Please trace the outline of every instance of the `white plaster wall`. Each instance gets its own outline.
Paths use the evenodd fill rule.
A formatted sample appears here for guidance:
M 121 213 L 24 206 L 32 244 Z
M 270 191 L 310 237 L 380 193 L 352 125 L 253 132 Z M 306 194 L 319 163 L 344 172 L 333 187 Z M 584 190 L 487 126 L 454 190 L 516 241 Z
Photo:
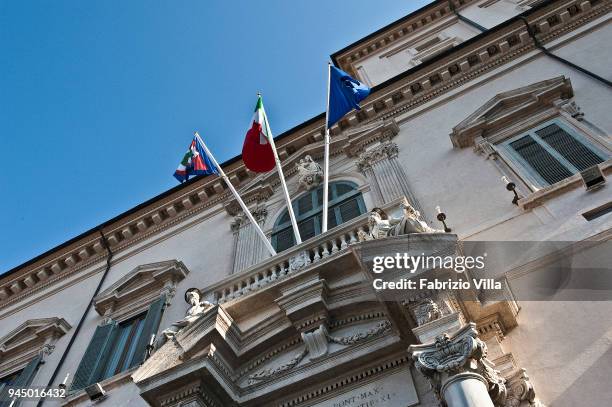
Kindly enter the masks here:
M 535 51 L 531 60 L 518 63 L 511 68 L 502 66 L 504 72 L 477 85 L 469 84 L 464 93 L 447 102 L 417 113 L 409 113 L 400 126 L 400 133 L 395 140 L 400 147 L 399 158 L 405 168 L 415 193 L 428 215 L 432 215 L 436 205 L 440 205 L 447 214 L 449 224 L 455 232 L 463 236 L 469 236 L 481 230 L 492 228 L 491 222 L 506 222 L 509 217 L 516 216 L 523 219 L 514 221 L 514 227 L 503 226 L 503 232 L 496 237 L 503 240 L 528 237 L 536 240 L 545 238 L 550 229 L 534 234 L 528 232 L 539 223 L 556 223 L 557 227 L 570 218 L 611 199 L 612 193 L 609 187 L 596 193 L 588 193 L 582 188 L 561 195 L 548 201 L 544 205 L 551 217 L 535 217 L 531 212 L 523 213 L 511 204 L 512 196 L 500 180 L 501 174 L 492 163 L 469 148 L 453 148 L 449 136 L 453 127 L 498 93 L 562 75 L 569 77 L 573 85 L 576 101 L 581 107 L 587 119 L 608 133 L 612 126 L 612 116 L 608 113 L 612 100 L 612 91 L 590 78 Z M 606 52 L 591 55 L 592 65 L 605 66 L 610 57 Z M 597 34 L 589 34 L 594 41 L 602 41 Z M 569 43 L 564 48 L 580 47 L 578 43 Z
M 412 62 L 412 57 L 407 49 L 400 51 L 389 56 L 383 56 L 395 49 L 399 49 L 410 43 L 415 43 L 408 46 L 412 48 L 416 44 L 441 34 L 451 38 L 457 37 L 460 43 L 480 33 L 478 30 L 460 21 L 455 16 L 450 16 L 422 31 L 418 31 L 412 35 L 403 37 L 391 46 L 383 49 L 379 52 L 373 53 L 355 66 L 362 67 L 365 74 L 365 78 L 362 74 L 359 79 L 372 86 L 377 85 L 415 66 Z

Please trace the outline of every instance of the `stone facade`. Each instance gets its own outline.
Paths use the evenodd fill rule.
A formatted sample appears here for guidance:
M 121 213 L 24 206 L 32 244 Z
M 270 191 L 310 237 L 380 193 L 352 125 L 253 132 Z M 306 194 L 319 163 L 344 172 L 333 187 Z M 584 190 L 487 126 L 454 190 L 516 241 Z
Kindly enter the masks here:
M 219 178 L 209 176 L 163 194 L 138 208 L 7 273 L 0 280 L 0 378 L 19 373 L 20 380 L 29 386 L 68 385 L 67 398 L 46 400 L 42 405 L 92 405 L 87 392 L 70 385 L 76 375 L 84 384 L 82 362 L 90 343 L 106 327 L 124 324 L 144 314 L 143 330 L 157 335 L 137 340 L 146 350 L 145 360 L 98 381 L 106 394 L 94 403 L 109 406 L 380 406 L 602 406 L 612 398 L 608 384 L 611 325 L 602 317 L 612 312 L 612 302 L 520 300 L 515 297 L 538 282 L 539 273 L 550 263 L 550 254 L 512 259 L 495 277 L 504 282 L 504 297 L 484 302 L 475 291 L 462 296 L 439 289 L 391 299 L 373 288 L 372 258 L 401 252 L 460 254 L 467 242 L 568 242 L 554 255 L 571 257 L 572 264 L 609 269 L 610 185 L 587 191 L 578 172 L 547 185 L 506 147 L 516 136 L 552 122 L 589 143 L 605 158 L 597 167 L 609 178 L 612 122 L 609 78 L 610 2 L 596 0 L 572 1 L 459 0 L 435 2 L 332 55 L 335 64 L 375 88 L 359 110 L 350 113 L 331 129 L 330 181 L 350 181 L 362 196 L 365 212 L 271 258 Z M 320 186 L 324 121 L 314 119 L 278 137 L 277 145 L 292 199 L 298 198 Z M 224 169 L 269 236 L 285 207 L 276 172 L 253 175 L 237 159 Z M 442 229 L 434 207 L 441 207 L 452 233 L 373 234 L 367 211 L 377 208 L 398 219 L 410 205 L 432 229 Z M 541 47 L 584 68 L 579 70 L 543 52 Z M 501 180 L 502 175 L 516 187 L 517 202 Z M 203 235 L 216 236 L 213 243 L 198 238 Z

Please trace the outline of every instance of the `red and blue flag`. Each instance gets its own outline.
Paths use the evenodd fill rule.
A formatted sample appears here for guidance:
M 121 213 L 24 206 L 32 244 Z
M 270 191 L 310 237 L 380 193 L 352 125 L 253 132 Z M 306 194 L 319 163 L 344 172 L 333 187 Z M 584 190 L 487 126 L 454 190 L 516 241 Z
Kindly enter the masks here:
M 217 169 L 207 155 L 198 137 L 195 135 L 189 147 L 177 169 L 174 173 L 174 177 L 180 182 L 184 182 L 188 180 L 190 176 L 201 175 L 218 174 Z

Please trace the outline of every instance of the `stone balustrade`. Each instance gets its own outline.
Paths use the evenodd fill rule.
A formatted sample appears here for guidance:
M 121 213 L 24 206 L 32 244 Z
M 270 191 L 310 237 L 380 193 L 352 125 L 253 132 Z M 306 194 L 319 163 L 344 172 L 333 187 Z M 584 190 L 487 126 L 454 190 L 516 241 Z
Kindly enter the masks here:
M 202 290 L 204 298 L 221 304 L 243 296 L 267 286 L 312 264 L 320 262 L 344 250 L 350 245 L 358 242 L 360 232 L 368 233 L 368 212 L 360 216 L 329 230 L 325 233 L 314 237 L 302 243 L 265 260 L 239 273 L 235 274 L 208 288 Z M 402 197 L 383 207 L 387 213 L 393 213 L 400 210 L 400 204 L 406 199 Z

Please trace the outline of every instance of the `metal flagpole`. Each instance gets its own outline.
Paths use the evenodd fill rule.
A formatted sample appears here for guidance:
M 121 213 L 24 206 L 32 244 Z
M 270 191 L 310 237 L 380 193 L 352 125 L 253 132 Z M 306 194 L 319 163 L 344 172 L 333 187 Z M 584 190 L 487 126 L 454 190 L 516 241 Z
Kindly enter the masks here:
M 206 153 L 210 158 L 213 163 L 217 169 L 221 177 L 225 182 L 232 193 L 237 200 L 246 215 L 263 241 L 267 249 L 272 256 L 277 254 L 275 250 L 266 236 L 263 232 L 246 205 L 243 201 L 225 173 L 203 141 L 196 130 L 195 135 L 198 139 Z
M 262 102 L 262 110 L 263 114 L 269 141 L 273 152 L 276 164 L 285 198 L 289 215 L 293 229 L 296 243 L 297 244 L 303 243 L 302 242 L 293 208 L 286 184 L 285 178 L 283 172 L 281 163 L 276 149 L 266 112 Z M 258 97 L 262 97 L 260 93 L 258 93 Z
M 330 93 L 331 71 L 331 63 L 328 61 L 328 78 L 327 101 L 325 121 L 324 153 L 324 174 L 323 197 L 322 224 L 322 233 L 327 232 L 328 220 L 328 208 L 329 186 L 329 156 L 330 138 L 328 124 L 329 117 Z

